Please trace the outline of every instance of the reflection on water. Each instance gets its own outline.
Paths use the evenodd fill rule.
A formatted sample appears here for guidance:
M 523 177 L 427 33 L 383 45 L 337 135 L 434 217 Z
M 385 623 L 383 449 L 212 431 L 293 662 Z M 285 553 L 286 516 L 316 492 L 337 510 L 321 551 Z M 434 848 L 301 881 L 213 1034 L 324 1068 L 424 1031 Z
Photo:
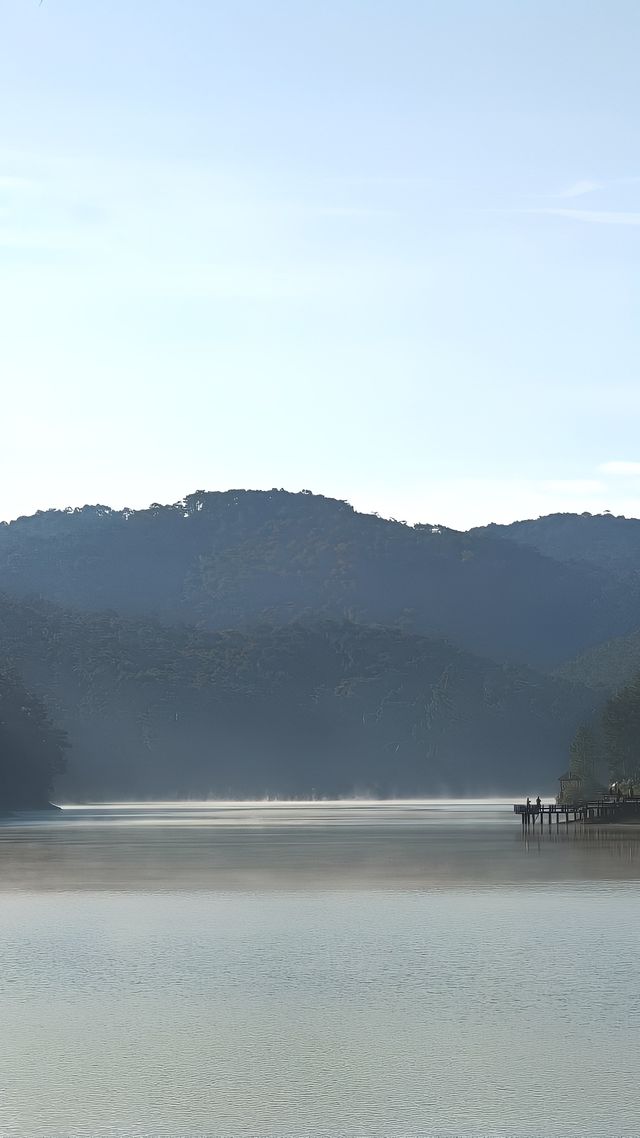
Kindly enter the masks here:
M 544 831 L 524 833 L 508 802 L 437 802 L 397 803 L 268 803 L 170 807 L 121 805 L 105 808 L 68 808 L 56 817 L 15 818 L 0 826 L 0 878 L 3 889 L 346 888 L 432 888 L 437 886 L 494 885 L 590 880 L 635 880 L 640 873 L 640 827 L 606 828 L 561 825 Z
M 401 1138 L 439 1135 L 463 1138 L 637 1138 L 640 995 L 639 831 L 566 827 L 524 836 L 509 804 L 321 803 L 68 811 L 56 819 L 17 818 L 0 825 L 0 1135 L 4 1138 L 277 1138 Z

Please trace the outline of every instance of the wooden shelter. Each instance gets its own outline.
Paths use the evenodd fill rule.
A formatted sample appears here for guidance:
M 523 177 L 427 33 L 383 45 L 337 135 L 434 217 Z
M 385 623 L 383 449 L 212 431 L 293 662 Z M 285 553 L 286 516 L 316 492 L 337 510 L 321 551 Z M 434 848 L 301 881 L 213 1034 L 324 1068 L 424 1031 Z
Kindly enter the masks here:
M 557 798 L 559 804 L 573 803 L 580 802 L 584 797 L 585 790 L 583 777 L 576 772 L 570 770 L 559 777 L 560 791 Z

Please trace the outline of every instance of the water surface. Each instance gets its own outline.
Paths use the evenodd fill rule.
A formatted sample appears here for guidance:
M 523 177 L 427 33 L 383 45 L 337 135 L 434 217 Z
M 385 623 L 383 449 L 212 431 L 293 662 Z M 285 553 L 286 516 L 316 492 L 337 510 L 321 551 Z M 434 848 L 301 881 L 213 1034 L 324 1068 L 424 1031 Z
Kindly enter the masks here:
M 508 804 L 316 803 L 67 811 L 56 820 L 15 819 L 0 826 L 0 1135 L 4 1138 L 173 1138 L 237 1136 L 437 1135 L 492 1138 L 636 1138 L 638 1130 L 640 1047 L 639 832 L 565 827 L 525 837 Z

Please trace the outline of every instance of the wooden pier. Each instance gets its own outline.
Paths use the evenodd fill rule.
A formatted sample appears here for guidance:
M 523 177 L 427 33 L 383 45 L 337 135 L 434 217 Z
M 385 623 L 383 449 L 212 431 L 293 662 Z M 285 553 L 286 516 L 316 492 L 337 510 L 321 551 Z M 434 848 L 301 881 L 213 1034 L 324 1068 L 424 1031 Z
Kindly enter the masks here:
M 534 803 L 513 804 L 514 814 L 520 815 L 523 828 L 539 825 L 542 829 L 546 823 L 549 828 L 554 821 L 557 828 L 562 821 L 567 826 L 569 822 L 589 824 L 600 822 L 604 823 L 619 822 L 640 822 L 640 796 L 618 798 L 613 796 L 606 796 L 599 799 L 574 804 L 566 803 L 543 804 L 539 807 Z

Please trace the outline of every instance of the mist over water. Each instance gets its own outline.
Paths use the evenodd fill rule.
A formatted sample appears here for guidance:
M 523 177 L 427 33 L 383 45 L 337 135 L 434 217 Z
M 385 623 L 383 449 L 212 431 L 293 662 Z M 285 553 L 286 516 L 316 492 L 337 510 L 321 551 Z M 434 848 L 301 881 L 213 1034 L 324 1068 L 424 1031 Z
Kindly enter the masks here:
M 436 1135 L 535 1138 L 635 1138 L 640 1000 L 635 984 L 640 956 L 640 832 L 566 827 L 524 836 L 508 802 L 358 802 L 339 803 L 118 804 L 99 808 L 67 808 L 58 819 L 16 818 L 0 826 L 0 1010 L 4 1027 L 0 1055 L 0 1134 L 5 1138 L 117 1138 L 212 1136 Z

